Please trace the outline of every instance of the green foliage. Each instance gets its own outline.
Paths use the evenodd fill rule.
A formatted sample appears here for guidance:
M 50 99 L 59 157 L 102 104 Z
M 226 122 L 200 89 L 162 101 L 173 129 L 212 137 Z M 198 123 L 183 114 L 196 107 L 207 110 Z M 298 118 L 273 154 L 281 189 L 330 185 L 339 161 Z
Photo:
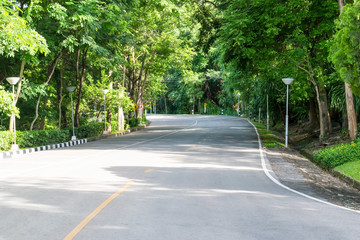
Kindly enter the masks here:
M 71 127 L 61 130 L 44 130 L 22 131 L 17 131 L 17 142 L 20 148 L 29 148 L 48 145 L 61 143 L 66 142 L 70 140 L 72 135 L 72 128 Z M 89 124 L 74 128 L 76 137 L 79 139 L 94 137 L 102 135 L 104 130 L 104 123 L 102 122 L 89 123 Z M 13 133 L 6 131 L 0 131 L 0 139 L 1 137 L 0 146 L 0 151 L 8 151 L 10 148 L 13 141 Z M 117 122 L 113 121 L 112 123 L 113 129 L 117 129 Z M 136 120 L 137 125 L 141 122 L 140 118 Z M 127 127 L 127 125 L 124 126 Z
M 266 126 L 257 122 L 252 122 L 255 126 L 257 129 L 260 136 L 262 142 L 266 148 L 276 148 L 283 147 L 284 145 L 284 141 L 282 137 L 280 137 L 278 132 L 272 131 L 271 130 L 267 131 Z
M 329 169 L 334 168 L 347 162 L 349 162 L 356 161 L 360 159 L 360 141 L 353 141 L 355 142 L 344 144 L 342 144 L 334 146 L 328 147 L 319 151 L 319 152 L 314 155 L 314 159 L 321 167 L 325 169 Z
M 84 125 L 75 128 L 75 134 L 78 139 L 86 138 L 97 136 L 101 136 L 103 134 L 104 128 L 104 123 L 102 122 L 95 122 Z
M 14 1 L 4 0 L 0 2 L 0 55 L 4 55 L 8 57 L 14 57 L 16 53 L 34 56 L 38 52 L 45 53 L 45 55 L 49 51 L 47 47 L 46 41 L 39 33 L 32 29 L 28 26 L 28 22 L 23 18 L 19 16 L 19 8 L 15 7 L 12 3 Z
M 336 23 L 338 30 L 333 37 L 333 42 L 331 50 L 331 58 L 337 71 L 340 75 L 343 81 L 350 83 L 351 87 L 355 94 L 360 95 L 360 84 L 359 80 L 360 76 L 360 65 L 359 61 L 360 55 L 360 24 L 359 20 L 360 14 L 360 1 L 355 0 L 353 4 L 348 4 L 344 7 L 339 19 Z
M 11 116 L 12 111 L 13 112 L 18 116 L 19 112 L 18 108 L 17 108 L 14 106 L 12 98 L 13 96 L 12 94 L 4 90 L 4 89 L 1 85 L 0 88 L 0 112 L 1 114 L 5 114 L 7 116 Z
M 20 148 L 28 148 L 41 146 L 55 144 L 64 142 L 69 141 L 70 137 L 70 132 L 66 130 L 35 130 L 33 131 L 29 131 L 17 132 L 17 140 Z
M 339 171 L 348 176 L 358 181 L 360 181 L 360 160 L 356 160 L 358 161 L 348 162 L 336 167 L 335 170 Z
M 0 151 L 6 151 L 10 149 L 13 141 L 14 137 L 13 133 L 12 133 L 8 131 L 0 131 Z
M 134 128 L 138 127 L 141 123 L 142 122 L 142 118 L 138 117 L 136 118 L 130 118 L 129 120 L 129 124 L 130 128 Z

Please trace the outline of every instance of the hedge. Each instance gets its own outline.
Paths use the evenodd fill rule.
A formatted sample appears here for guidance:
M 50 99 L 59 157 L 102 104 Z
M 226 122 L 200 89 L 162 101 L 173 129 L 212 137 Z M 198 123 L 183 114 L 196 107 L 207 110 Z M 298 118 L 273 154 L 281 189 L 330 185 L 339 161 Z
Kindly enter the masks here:
M 70 141 L 72 134 L 72 127 L 68 127 L 68 128 L 60 130 L 44 130 L 22 131 L 17 131 L 17 143 L 20 148 L 29 148 L 48 145 L 60 143 Z M 103 122 L 94 122 L 78 127 L 74 127 L 75 134 L 78 139 L 93 137 L 102 135 L 105 127 Z M 13 142 L 14 134 L 8 131 L 0 131 L 0 151 L 7 151 L 10 149 Z M 111 121 L 113 133 L 117 131 L 118 125 L 117 121 Z M 129 129 L 129 125 L 125 122 L 125 129 Z M 133 120 L 137 123 L 141 121 L 139 119 Z
M 322 168 L 326 169 L 330 169 L 348 162 L 360 160 L 360 141 L 353 141 L 355 142 L 333 146 L 320 150 L 318 153 L 314 154 L 314 159 Z

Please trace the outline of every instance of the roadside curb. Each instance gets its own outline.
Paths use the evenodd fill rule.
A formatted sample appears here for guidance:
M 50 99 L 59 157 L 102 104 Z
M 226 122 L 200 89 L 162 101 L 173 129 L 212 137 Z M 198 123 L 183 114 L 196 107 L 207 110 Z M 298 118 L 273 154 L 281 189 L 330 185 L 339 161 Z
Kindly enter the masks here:
M 32 148 L 27 149 L 23 149 L 16 151 L 12 151 L 2 152 L 0 155 L 0 159 L 5 159 L 12 158 L 18 156 L 36 152 L 49 150 L 61 148 L 74 146 L 76 145 L 83 144 L 88 142 L 88 139 L 82 139 L 80 140 L 72 141 L 56 144 L 49 145 Z
M 8 159 L 27 154 L 37 152 L 56 149 L 61 148 L 69 147 L 99 140 L 104 139 L 123 136 L 124 135 L 130 134 L 131 132 L 135 132 L 146 128 L 150 125 L 150 121 L 149 121 L 143 126 L 127 130 L 123 132 L 106 135 L 99 136 L 83 139 L 56 144 L 54 144 L 43 146 L 32 148 L 26 149 L 22 149 L 17 151 L 13 151 L 1 152 L 0 155 L 0 160 L 3 159 Z
M 335 177 L 339 178 L 340 179 L 347 184 L 355 188 L 360 191 L 360 182 L 334 169 L 331 169 L 327 171 Z M 300 153 L 301 154 L 310 160 L 313 164 L 317 165 L 314 161 L 312 154 L 307 151 L 303 150 L 301 150 Z
M 135 128 L 124 131 L 125 132 L 111 134 L 99 136 L 93 137 L 87 139 L 88 142 L 91 142 L 104 139 L 118 137 L 126 135 L 131 133 L 134 132 L 147 128 L 150 124 L 152 122 L 148 121 L 144 126 L 142 126 Z
M 332 169 L 328 171 L 334 176 L 337 177 L 349 185 L 359 190 L 360 192 L 360 182 L 336 170 Z

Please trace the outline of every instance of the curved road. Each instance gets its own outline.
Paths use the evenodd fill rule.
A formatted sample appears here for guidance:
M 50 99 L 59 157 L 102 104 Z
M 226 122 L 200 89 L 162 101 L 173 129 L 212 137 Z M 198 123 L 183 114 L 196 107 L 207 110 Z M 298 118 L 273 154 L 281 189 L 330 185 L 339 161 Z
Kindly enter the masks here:
M 35 153 L 12 159 L 0 161 L 0 240 L 49 240 L 64 239 L 99 240 L 134 239 L 159 240 L 207 240 L 272 239 L 276 240 L 315 239 L 358 239 L 360 234 L 360 214 L 312 200 L 283 188 L 273 182 L 264 172 L 262 164 L 256 132 L 246 120 L 233 117 L 209 116 L 178 116 L 152 115 L 152 125 L 145 130 L 118 138 L 110 138 L 74 147 Z

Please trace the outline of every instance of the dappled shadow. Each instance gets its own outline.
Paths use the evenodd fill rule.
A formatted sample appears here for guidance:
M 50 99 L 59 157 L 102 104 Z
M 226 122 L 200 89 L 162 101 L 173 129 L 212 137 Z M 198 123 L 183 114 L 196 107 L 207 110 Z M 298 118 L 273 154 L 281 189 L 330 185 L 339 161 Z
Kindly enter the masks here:
M 33 155 L 31 164 L 29 158 L 21 158 L 7 164 L 28 164 L 25 166 L 39 165 L 36 171 L 23 174 L 13 174 L 9 177 L 0 176 L 0 239 L 20 239 L 35 240 L 62 239 L 89 214 L 113 194 L 130 182 L 134 182 L 126 191 L 111 202 L 75 239 L 215 239 L 305 239 L 310 231 L 315 236 L 323 230 L 336 239 L 341 238 L 344 228 L 337 225 L 336 217 L 340 213 L 320 204 L 314 204 L 306 199 L 292 194 L 270 182 L 262 171 L 256 134 L 249 124 L 238 118 L 232 118 L 200 116 L 194 117 L 180 117 L 181 124 L 168 121 L 162 121 L 143 131 L 122 137 L 106 139 L 67 149 L 48 151 L 54 153 L 51 159 L 46 159 L 47 153 Z M 360 233 L 353 223 L 356 218 L 349 216 L 342 221 L 353 233 Z M 41 166 L 49 161 L 55 163 L 46 167 Z M 178 121 L 179 116 L 170 116 Z M 315 229 L 313 220 L 317 223 Z

